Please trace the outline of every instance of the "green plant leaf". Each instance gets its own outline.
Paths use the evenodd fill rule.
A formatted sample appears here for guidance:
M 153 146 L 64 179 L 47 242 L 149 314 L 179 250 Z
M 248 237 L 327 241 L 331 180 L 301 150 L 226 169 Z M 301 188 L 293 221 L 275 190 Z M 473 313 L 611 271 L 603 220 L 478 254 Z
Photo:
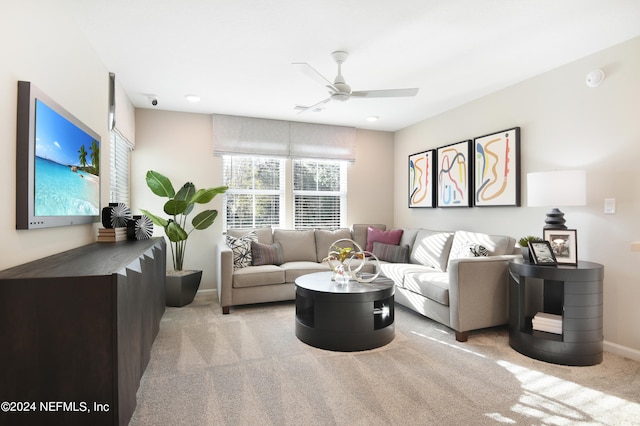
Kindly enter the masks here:
M 194 184 L 190 182 L 186 182 L 180 189 L 176 194 L 174 198 L 177 200 L 187 201 L 187 202 L 191 203 L 193 202 L 189 200 L 195 195 L 196 191 Z
M 154 215 L 146 210 L 142 209 L 141 208 L 141 212 L 145 215 L 150 218 L 155 225 L 163 227 L 163 228 L 167 226 L 168 222 L 168 221 L 164 219 Z
M 187 239 L 188 235 L 186 232 L 179 224 L 172 220 L 170 220 L 165 228 L 165 232 L 170 241 L 175 242 L 183 241 Z
M 198 230 L 202 230 L 207 228 L 213 224 L 218 214 L 218 210 L 207 210 L 200 213 L 193 218 L 192 223 L 193 227 Z
M 226 192 L 228 188 L 227 186 L 221 186 L 221 187 L 202 189 L 198 190 L 193 196 L 191 200 L 192 203 L 197 203 L 202 204 L 210 202 L 216 195 Z
M 181 200 L 171 199 L 165 203 L 164 208 L 164 213 L 171 215 L 179 215 L 184 213 L 188 206 L 187 202 Z
M 163 197 L 171 198 L 175 195 L 175 191 L 173 186 L 171 182 L 168 178 L 161 174 L 152 170 L 149 170 L 146 175 L 146 181 L 148 186 L 152 191 L 156 195 Z

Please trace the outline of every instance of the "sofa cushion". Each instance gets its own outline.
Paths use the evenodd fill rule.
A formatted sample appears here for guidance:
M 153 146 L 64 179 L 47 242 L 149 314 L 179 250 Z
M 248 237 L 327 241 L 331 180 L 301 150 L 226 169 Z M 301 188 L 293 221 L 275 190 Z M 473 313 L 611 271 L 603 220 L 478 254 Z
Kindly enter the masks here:
M 451 232 L 429 230 L 427 229 L 420 229 L 417 234 L 410 257 L 410 262 L 430 266 L 441 272 L 446 272 L 447 265 L 453 237 L 453 233 Z
M 406 276 L 411 273 L 432 272 L 437 272 L 433 267 L 416 264 L 406 263 L 393 263 L 382 261 L 379 263 L 381 274 L 386 277 L 393 280 L 396 285 L 400 287 L 404 287 L 404 281 Z
M 417 234 L 421 228 L 403 228 L 403 232 L 402 236 L 398 245 L 402 246 L 404 245 L 409 246 L 409 251 L 411 252 L 413 248 Z
M 263 265 L 279 265 L 283 263 L 283 259 L 282 248 L 279 242 L 271 244 L 262 244 L 253 240 L 251 244 L 252 258 L 252 265 L 256 266 Z
M 287 262 L 279 266 L 285 271 L 285 282 L 295 282 L 295 280 L 302 275 L 318 272 L 325 272 L 329 271 L 329 266 L 325 263 L 321 263 L 305 261 L 295 261 L 293 262 Z
M 409 246 L 406 246 L 386 244 L 378 242 L 373 242 L 373 249 L 372 253 L 380 260 L 386 261 L 394 263 L 408 263 L 409 259 Z
M 239 288 L 281 284 L 285 283 L 285 271 L 278 266 L 272 265 L 262 265 L 258 266 L 250 266 L 240 269 L 234 271 L 232 286 L 235 288 Z
M 352 238 L 361 248 L 366 249 L 367 241 L 368 228 L 371 227 L 382 230 L 386 230 L 386 225 L 380 224 L 354 224 L 352 227 Z
M 351 239 L 351 232 L 347 227 L 334 230 L 315 230 L 315 240 L 317 257 L 316 262 L 322 262 L 323 260 L 331 249 L 331 245 L 336 241 L 342 239 Z M 342 247 L 353 247 L 351 243 L 344 242 L 339 245 Z
M 447 272 L 429 272 L 425 273 L 419 273 L 407 274 L 404 281 L 404 287 L 411 291 L 422 295 L 434 301 L 446 306 L 449 306 L 449 276 Z
M 316 246 L 315 241 L 315 233 L 313 229 L 307 230 L 295 230 L 275 229 L 273 233 L 273 240 L 280 243 L 282 248 L 284 262 L 301 261 L 317 262 Z
M 233 228 L 226 231 L 227 235 L 231 235 L 233 237 L 238 238 L 247 234 L 252 231 L 255 231 L 259 243 L 266 244 L 273 244 L 272 228 L 267 226 L 268 227 L 252 228 Z
M 373 227 L 368 227 L 367 236 L 366 251 L 372 252 L 373 248 L 373 244 L 376 242 L 380 242 L 385 244 L 398 245 L 403 233 L 403 229 L 393 229 L 388 231 L 384 231 Z
M 233 259 L 234 269 L 240 269 L 252 265 L 252 257 L 251 244 L 253 241 L 257 241 L 257 236 L 255 231 L 251 231 L 244 236 L 237 237 L 227 234 L 226 239 L 227 244 L 233 252 Z

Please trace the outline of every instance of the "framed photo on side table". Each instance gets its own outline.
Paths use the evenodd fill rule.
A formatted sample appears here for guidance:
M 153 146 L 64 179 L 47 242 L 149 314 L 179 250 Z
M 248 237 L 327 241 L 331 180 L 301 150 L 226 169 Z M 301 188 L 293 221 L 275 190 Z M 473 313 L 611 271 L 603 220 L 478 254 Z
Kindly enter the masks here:
M 543 239 L 550 243 L 552 249 L 558 264 L 577 265 L 577 231 L 574 229 L 543 229 Z
M 553 266 L 557 265 L 557 262 L 550 244 L 548 241 L 544 241 L 540 242 L 529 242 L 529 248 L 533 259 L 535 264 L 540 265 L 544 265 Z

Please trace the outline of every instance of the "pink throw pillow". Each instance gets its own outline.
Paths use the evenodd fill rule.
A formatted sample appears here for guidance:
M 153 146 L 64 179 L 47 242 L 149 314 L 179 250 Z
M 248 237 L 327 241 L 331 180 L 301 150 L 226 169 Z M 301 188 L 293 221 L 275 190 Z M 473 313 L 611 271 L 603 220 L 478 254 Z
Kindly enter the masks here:
M 379 242 L 385 244 L 395 245 L 399 245 L 403 233 L 403 229 L 395 229 L 387 231 L 383 231 L 372 227 L 368 227 L 367 234 L 367 238 L 366 251 L 372 252 L 373 248 L 373 242 Z

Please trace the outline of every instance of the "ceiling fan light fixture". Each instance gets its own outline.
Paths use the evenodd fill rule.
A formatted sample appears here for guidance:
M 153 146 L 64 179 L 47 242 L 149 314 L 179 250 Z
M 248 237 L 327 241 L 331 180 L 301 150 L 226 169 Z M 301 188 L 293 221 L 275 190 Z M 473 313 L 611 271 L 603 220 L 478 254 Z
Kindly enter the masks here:
M 349 93 L 343 92 L 337 92 L 331 94 L 331 99 L 336 101 L 343 102 L 347 101 L 349 99 L 350 95 Z

